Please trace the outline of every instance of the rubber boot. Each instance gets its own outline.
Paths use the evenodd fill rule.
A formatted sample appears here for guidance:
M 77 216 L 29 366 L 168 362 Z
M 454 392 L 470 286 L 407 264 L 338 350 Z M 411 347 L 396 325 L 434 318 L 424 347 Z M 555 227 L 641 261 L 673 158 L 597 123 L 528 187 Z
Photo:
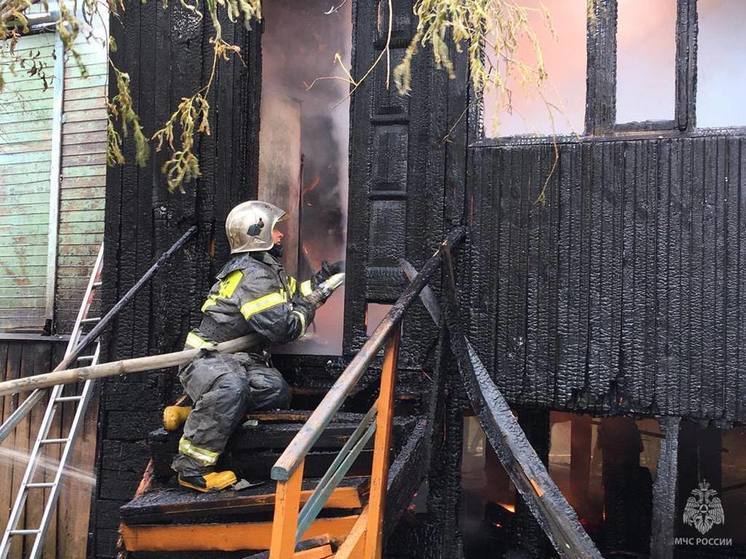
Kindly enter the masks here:
M 163 427 L 168 431 L 174 431 L 184 424 L 192 408 L 188 406 L 179 406 L 174 405 L 168 406 L 163 410 Z
M 178 475 L 178 481 L 181 486 L 201 492 L 205 493 L 215 491 L 219 491 L 233 485 L 237 482 L 237 478 L 234 472 L 228 470 L 224 471 L 207 473 L 201 476 L 187 476 Z

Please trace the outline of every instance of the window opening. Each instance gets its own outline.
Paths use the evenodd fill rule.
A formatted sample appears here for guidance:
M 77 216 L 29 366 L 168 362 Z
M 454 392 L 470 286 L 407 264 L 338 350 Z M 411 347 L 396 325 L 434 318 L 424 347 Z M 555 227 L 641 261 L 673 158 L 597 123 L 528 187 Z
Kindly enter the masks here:
M 746 125 L 746 104 L 742 101 L 746 95 L 746 67 L 743 62 L 746 57 L 746 35 L 743 31 L 743 24 L 746 19 L 746 3 L 741 0 L 698 0 L 697 79 L 697 127 L 721 127 Z
M 616 123 L 650 121 L 673 121 L 675 110 L 675 86 L 676 34 L 677 11 L 676 0 L 618 0 L 617 38 Z
M 350 2 L 343 3 L 339 9 L 330 12 L 328 3 L 317 0 L 298 2 L 287 0 L 274 0 L 263 5 L 264 27 L 262 45 L 262 90 L 260 124 L 259 198 L 284 208 L 289 214 L 286 230 L 284 262 L 288 272 L 303 281 L 320 268 L 322 261 L 333 262 L 344 259 L 346 247 L 346 227 L 348 176 L 349 112 L 348 85 L 337 79 L 316 79 L 338 75 L 334 57 L 338 53 L 347 68 L 350 64 L 352 25 Z M 279 353 L 341 354 L 344 292 L 340 288 L 317 313 L 314 323 L 303 338 L 281 348 Z
M 486 137 L 525 135 L 581 134 L 584 128 L 586 79 L 586 14 L 587 8 L 585 0 L 524 0 L 520 4 L 527 7 L 529 20 L 541 50 L 548 78 L 540 89 L 530 79 L 523 79 L 517 67 L 506 79 L 511 98 L 501 100 L 494 89 L 485 91 L 483 106 L 483 123 Z M 527 36 L 522 36 L 515 58 L 527 69 L 536 70 L 536 56 L 533 43 Z M 497 57 L 489 43 L 485 48 L 486 63 L 499 73 L 504 70 L 504 62 Z M 498 107 L 505 106 L 506 100 L 511 104 L 509 108 L 498 111 Z

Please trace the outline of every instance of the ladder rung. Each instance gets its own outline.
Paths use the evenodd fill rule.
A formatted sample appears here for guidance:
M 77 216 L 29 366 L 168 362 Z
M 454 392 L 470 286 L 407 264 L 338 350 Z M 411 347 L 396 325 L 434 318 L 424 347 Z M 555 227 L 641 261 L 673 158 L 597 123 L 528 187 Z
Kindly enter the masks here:
M 101 320 L 101 317 L 93 317 L 89 318 L 85 318 L 80 322 L 87 323 L 97 322 Z
M 86 356 L 81 356 L 77 357 L 77 360 L 81 361 L 85 360 L 88 361 L 92 361 L 95 357 L 95 355 L 84 355 Z
M 51 438 L 47 439 L 42 439 L 39 444 L 62 444 L 68 442 L 69 438 Z
M 82 399 L 82 396 L 78 395 L 74 396 L 61 396 L 56 398 L 55 401 L 58 402 L 78 401 Z
M 8 532 L 11 535 L 28 535 L 40 533 L 38 529 L 15 529 Z
M 54 486 L 54 482 L 35 482 L 33 483 L 29 483 L 25 486 L 28 488 L 50 488 Z
M 102 282 L 101 281 L 97 281 L 92 284 L 92 287 L 96 288 L 101 286 L 102 284 Z

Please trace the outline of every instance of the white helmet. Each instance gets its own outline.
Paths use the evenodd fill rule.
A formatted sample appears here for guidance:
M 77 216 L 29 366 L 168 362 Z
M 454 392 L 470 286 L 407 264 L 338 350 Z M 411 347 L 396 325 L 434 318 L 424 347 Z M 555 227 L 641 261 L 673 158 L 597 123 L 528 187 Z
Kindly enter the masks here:
M 286 215 L 285 211 L 271 204 L 260 201 L 247 201 L 238 205 L 231 210 L 226 219 L 225 228 L 232 254 L 244 252 L 264 251 L 269 250 L 273 247 L 272 232 L 276 224 L 281 221 Z

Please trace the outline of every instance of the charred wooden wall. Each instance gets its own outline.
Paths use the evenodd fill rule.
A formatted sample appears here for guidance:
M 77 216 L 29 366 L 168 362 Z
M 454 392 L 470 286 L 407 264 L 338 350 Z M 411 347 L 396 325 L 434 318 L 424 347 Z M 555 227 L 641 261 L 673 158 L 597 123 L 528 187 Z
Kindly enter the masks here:
M 458 78 L 450 81 L 446 73 L 435 69 L 430 51 L 424 50 L 412 65 L 412 95 L 402 96 L 397 93 L 392 77 L 388 76 L 385 60 L 381 61 L 352 97 L 351 116 L 349 212 L 344 346 L 346 354 L 356 351 L 366 340 L 365 314 L 367 303 L 394 303 L 407 282 L 399 267 L 399 258 L 405 258 L 418 268 L 430 257 L 449 229 L 460 222 L 463 213 L 454 198 L 460 199 L 464 187 L 466 167 L 466 132 L 467 78 L 461 56 L 456 57 Z M 389 23 L 388 1 L 377 0 L 373 2 L 355 2 L 353 14 L 353 75 L 364 75 L 385 47 Z M 424 308 L 416 307 L 407 315 L 402 348 L 402 366 L 419 369 L 427 350 L 437 335 Z M 390 45 L 391 69 L 395 68 L 402 59 L 417 26 L 411 1 L 393 2 L 392 31 Z
M 152 154 L 146 168 L 135 167 L 132 146 L 127 143 L 126 166 L 109 169 L 107 179 L 104 286 L 105 307 L 109 307 L 131 287 L 158 254 L 169 247 L 191 224 L 199 225 L 199 232 L 120 315 L 108 333 L 104 360 L 112 360 L 178 350 L 184 334 L 197 318 L 199 306 L 220 265 L 226 260 L 228 252 L 223 224 L 230 207 L 256 194 L 260 56 L 258 32 L 224 21 L 223 28 L 224 39 L 241 47 L 242 61 L 220 62 L 219 72 L 210 95 L 212 136 L 199 138 L 197 148 L 203 177 L 185 187 L 186 193 L 169 193 L 160 170 L 166 154 Z M 133 100 L 148 136 L 174 112 L 181 98 L 195 93 L 207 80 L 212 62 L 211 28 L 206 18 L 202 21 L 176 3 L 165 9 L 158 2 L 128 6 L 121 24 L 113 19 L 111 28 L 119 50 L 111 55 L 115 64 L 131 76 Z M 148 454 L 144 440 L 147 432 L 159 424 L 163 405 L 173 397 L 175 377 L 172 372 L 112 379 L 102 382 L 97 469 L 98 481 L 92 519 L 95 538 L 90 552 L 97 557 L 113 557 L 117 533 L 118 507 L 132 496 L 147 463 Z
M 589 139 L 561 142 L 555 170 L 551 145 L 509 145 L 475 148 L 470 159 L 469 180 L 473 211 L 470 244 L 471 283 L 464 301 L 468 307 L 472 339 L 501 390 L 511 402 L 578 411 L 674 415 L 735 421 L 746 418 L 743 351 L 746 341 L 742 324 L 746 310 L 744 263 L 746 256 L 744 138 L 736 136 L 715 136 L 642 139 Z M 537 202 L 546 178 L 546 203 Z

